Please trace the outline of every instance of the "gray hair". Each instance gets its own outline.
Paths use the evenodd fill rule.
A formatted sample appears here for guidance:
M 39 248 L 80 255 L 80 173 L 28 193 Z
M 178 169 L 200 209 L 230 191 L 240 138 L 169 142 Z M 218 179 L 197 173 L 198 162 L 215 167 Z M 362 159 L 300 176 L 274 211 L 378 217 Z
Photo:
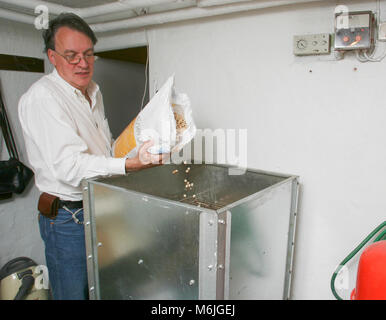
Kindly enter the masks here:
M 67 27 L 74 30 L 78 31 L 84 34 L 90 38 L 94 45 L 97 43 L 97 39 L 94 33 L 87 23 L 80 17 L 73 13 L 61 13 L 61 14 L 49 22 L 49 26 L 48 29 L 44 30 L 43 35 L 44 43 L 45 45 L 44 52 L 47 53 L 48 49 L 55 50 L 55 35 L 59 28 L 63 27 Z

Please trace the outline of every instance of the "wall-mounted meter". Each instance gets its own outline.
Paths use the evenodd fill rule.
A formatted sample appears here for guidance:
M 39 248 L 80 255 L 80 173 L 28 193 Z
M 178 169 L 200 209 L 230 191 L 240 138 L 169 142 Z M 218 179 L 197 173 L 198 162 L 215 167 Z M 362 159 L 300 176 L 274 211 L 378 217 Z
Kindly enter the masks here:
M 372 47 L 374 43 L 374 24 L 375 20 L 372 11 L 361 11 L 359 12 L 343 12 L 335 14 L 335 45 L 334 43 L 335 50 L 347 50 L 368 49 Z

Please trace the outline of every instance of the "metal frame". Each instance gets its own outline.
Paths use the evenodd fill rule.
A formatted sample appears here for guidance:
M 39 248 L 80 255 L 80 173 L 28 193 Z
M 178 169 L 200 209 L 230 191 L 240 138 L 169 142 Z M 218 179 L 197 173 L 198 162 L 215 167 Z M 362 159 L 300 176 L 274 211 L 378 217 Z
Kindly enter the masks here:
M 298 178 L 295 178 L 292 183 L 292 193 L 291 208 L 289 226 L 288 236 L 287 253 L 286 271 L 285 278 L 285 284 L 283 294 L 283 300 L 289 300 L 291 297 L 291 288 L 293 269 L 294 253 L 296 226 L 298 210 L 298 206 L 299 186 Z
M 200 300 L 229 299 L 229 293 L 230 239 L 232 215 L 230 209 L 235 207 L 243 203 L 263 197 L 267 193 L 271 192 L 273 188 L 277 188 L 279 185 L 291 182 L 291 202 L 288 235 L 286 265 L 283 295 L 283 299 L 290 299 L 295 238 L 298 200 L 299 186 L 298 177 L 293 175 L 282 174 L 253 169 L 247 169 L 251 172 L 284 178 L 284 180 L 251 195 L 232 203 L 217 210 L 201 208 L 201 212 L 199 218 L 200 227 L 199 244 L 199 280 L 198 278 L 199 287 L 198 296 Z M 86 249 L 88 253 L 87 262 L 90 299 L 100 299 L 100 289 L 98 273 L 98 245 L 96 237 L 95 220 L 91 212 L 95 212 L 93 196 L 93 184 L 99 184 L 98 178 L 94 178 L 83 181 L 83 194 L 85 225 Z M 177 204 L 183 208 L 197 210 L 197 206 L 182 202 L 175 201 L 152 195 L 130 190 L 130 192 L 139 196 L 164 202 L 166 204 Z M 221 167 L 230 168 L 226 165 L 216 165 Z M 110 187 L 120 189 L 122 188 L 115 186 Z
M 216 255 L 217 249 L 216 244 L 218 228 L 217 227 L 217 218 L 215 212 L 208 210 L 203 210 L 200 215 L 200 242 L 199 253 L 200 257 L 199 266 L 199 300 L 212 300 L 216 299 L 216 294 L 217 290 L 216 286 L 217 276 L 217 260 Z
M 92 218 L 91 212 L 93 204 L 92 197 L 92 192 L 93 185 L 86 180 L 82 181 L 83 196 L 84 214 L 85 243 L 87 256 L 88 284 L 89 284 L 89 299 L 93 300 L 96 299 L 96 300 L 100 299 L 99 294 L 99 281 L 98 276 L 96 270 L 98 270 L 97 261 L 97 249 L 95 246 L 96 240 L 95 233 L 95 219 Z

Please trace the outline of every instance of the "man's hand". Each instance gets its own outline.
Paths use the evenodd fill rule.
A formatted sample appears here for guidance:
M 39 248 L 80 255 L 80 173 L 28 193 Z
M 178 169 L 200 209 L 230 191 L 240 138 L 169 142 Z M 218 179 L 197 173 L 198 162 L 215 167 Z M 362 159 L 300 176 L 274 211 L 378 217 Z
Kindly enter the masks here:
M 125 168 L 127 173 L 129 171 L 134 171 L 155 166 L 163 164 L 166 160 L 170 158 L 170 154 L 152 154 L 147 151 L 150 147 L 154 145 L 154 141 L 146 141 L 140 148 L 135 158 L 130 159 L 126 159 Z

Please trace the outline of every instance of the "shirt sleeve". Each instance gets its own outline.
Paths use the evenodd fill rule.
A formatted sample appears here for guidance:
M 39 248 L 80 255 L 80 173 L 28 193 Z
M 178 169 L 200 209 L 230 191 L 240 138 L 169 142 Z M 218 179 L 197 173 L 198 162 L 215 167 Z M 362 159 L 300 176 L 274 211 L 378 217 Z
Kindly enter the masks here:
M 21 97 L 19 108 L 19 116 L 25 133 L 34 141 L 43 160 L 51 171 L 54 177 L 60 181 L 75 187 L 80 185 L 82 179 L 115 174 L 125 174 L 125 159 L 109 157 L 91 154 L 88 149 L 87 145 L 78 134 L 76 126 L 71 115 L 49 91 L 45 90 L 35 90 L 31 95 Z

